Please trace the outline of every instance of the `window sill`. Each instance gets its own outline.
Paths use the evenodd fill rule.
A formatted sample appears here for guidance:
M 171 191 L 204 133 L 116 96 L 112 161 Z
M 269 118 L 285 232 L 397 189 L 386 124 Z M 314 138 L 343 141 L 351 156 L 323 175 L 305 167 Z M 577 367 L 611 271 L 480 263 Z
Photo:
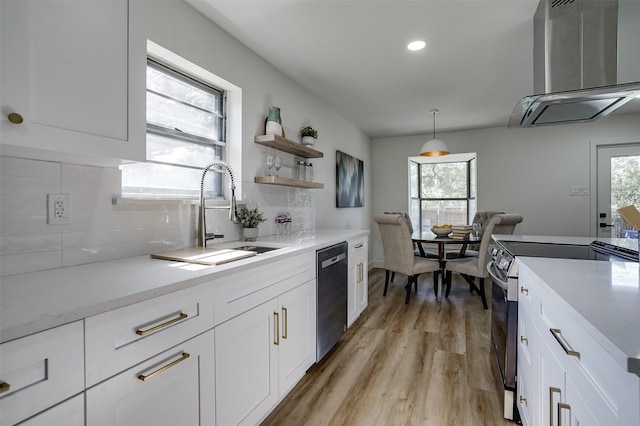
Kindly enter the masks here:
M 136 205 L 161 204 L 184 205 L 199 205 L 200 203 L 198 197 L 160 196 L 128 195 L 121 196 L 112 196 L 112 205 Z M 207 206 L 217 206 L 224 207 L 229 205 L 228 200 L 214 200 L 209 198 L 205 200 Z M 244 203 L 238 202 L 238 206 Z

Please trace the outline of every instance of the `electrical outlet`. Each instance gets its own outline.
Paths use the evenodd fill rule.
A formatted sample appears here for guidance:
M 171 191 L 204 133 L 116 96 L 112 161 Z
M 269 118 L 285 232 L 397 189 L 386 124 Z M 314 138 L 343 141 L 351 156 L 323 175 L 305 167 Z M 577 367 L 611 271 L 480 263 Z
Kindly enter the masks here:
M 69 194 L 47 194 L 47 224 L 70 224 L 70 198 Z

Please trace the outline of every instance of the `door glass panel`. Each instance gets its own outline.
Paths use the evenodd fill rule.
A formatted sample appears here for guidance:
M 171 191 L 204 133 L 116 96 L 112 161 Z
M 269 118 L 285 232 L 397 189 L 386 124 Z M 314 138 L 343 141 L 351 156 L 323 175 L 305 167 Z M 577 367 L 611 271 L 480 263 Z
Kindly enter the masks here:
M 628 156 L 623 156 L 611 157 L 611 197 L 610 201 L 611 209 L 611 218 L 612 230 L 611 237 L 616 238 L 637 238 L 638 231 L 624 221 L 617 210 L 628 205 L 633 205 L 640 208 L 640 155 L 632 155 Z

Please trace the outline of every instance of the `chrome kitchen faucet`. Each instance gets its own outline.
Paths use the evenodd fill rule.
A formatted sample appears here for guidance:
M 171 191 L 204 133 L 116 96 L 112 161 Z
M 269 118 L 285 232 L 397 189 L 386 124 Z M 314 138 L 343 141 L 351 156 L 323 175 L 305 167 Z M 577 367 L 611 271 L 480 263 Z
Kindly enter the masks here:
M 236 187 L 234 181 L 234 174 L 230 166 L 226 162 L 218 160 L 211 163 L 204 167 L 201 179 L 200 194 L 199 226 L 198 239 L 198 246 L 202 247 L 206 247 L 207 241 L 217 238 L 222 238 L 225 236 L 206 232 L 206 209 L 224 209 L 228 208 L 230 211 L 229 216 L 229 220 L 235 222 L 237 221 L 237 217 L 235 191 Z M 204 180 L 207 173 L 213 166 L 221 166 L 226 170 L 230 177 L 231 200 L 229 206 L 217 206 L 208 208 L 205 206 L 204 189 Z

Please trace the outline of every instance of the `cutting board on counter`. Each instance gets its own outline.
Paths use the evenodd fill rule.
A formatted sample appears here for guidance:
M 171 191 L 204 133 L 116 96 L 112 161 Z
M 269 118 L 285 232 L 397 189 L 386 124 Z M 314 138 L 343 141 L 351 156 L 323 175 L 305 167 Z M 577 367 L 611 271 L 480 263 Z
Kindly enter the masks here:
M 218 265 L 245 258 L 251 257 L 257 254 L 255 251 L 250 251 L 231 249 L 208 248 L 198 247 L 192 247 L 188 248 L 180 249 L 150 254 L 151 258 L 208 265 Z

